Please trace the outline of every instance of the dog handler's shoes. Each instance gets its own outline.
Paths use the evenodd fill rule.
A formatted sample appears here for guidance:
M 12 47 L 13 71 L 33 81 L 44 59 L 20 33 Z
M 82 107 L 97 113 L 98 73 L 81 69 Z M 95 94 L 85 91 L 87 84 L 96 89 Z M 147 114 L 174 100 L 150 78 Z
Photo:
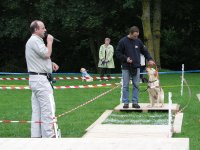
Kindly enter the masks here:
M 125 104 L 124 103 L 123 108 L 129 108 L 129 104 Z
M 141 107 L 137 104 L 132 104 L 132 108 L 139 108 Z

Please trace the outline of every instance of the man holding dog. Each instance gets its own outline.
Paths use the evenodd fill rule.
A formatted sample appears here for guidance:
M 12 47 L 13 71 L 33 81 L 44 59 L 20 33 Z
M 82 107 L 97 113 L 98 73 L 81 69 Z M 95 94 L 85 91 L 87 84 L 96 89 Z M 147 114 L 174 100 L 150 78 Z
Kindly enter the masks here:
M 36 138 L 52 138 L 56 136 L 55 133 L 54 119 L 55 115 L 55 105 L 52 86 L 51 85 L 52 78 L 51 77 L 52 70 L 57 71 L 59 67 L 58 66 L 58 65 L 52 62 L 50 57 L 51 57 L 52 52 L 53 36 L 49 34 L 47 36 L 47 47 L 44 43 L 43 39 L 45 35 L 46 30 L 43 22 L 38 20 L 36 20 L 31 23 L 30 28 L 32 35 L 29 39 L 26 44 L 25 56 L 26 56 L 27 67 L 29 74 L 29 85 L 32 91 L 32 120 L 34 123 L 31 124 L 31 137 Z M 35 123 L 36 120 L 39 123 Z
M 138 97 L 139 91 L 138 86 L 140 78 L 140 54 L 141 52 L 148 61 L 148 65 L 153 65 L 155 64 L 152 58 L 149 53 L 140 39 L 138 39 L 139 33 L 139 28 L 136 26 L 134 26 L 129 29 L 129 34 L 120 40 L 116 49 L 116 54 L 117 58 L 121 61 L 122 67 L 122 80 L 123 78 L 122 87 L 122 102 L 124 103 L 123 108 L 129 108 L 129 82 L 131 78 L 132 80 L 133 85 L 132 94 L 132 107 L 135 108 L 140 108 L 140 106 L 138 104 Z

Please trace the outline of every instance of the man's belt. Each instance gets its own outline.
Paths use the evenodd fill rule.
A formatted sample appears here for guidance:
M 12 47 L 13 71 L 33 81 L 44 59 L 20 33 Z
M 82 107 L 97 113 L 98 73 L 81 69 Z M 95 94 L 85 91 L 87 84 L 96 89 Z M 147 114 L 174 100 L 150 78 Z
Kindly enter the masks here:
M 55 79 L 54 81 L 52 74 L 50 73 L 39 73 L 33 72 L 29 72 L 29 75 L 42 75 L 47 76 L 47 78 L 51 85 L 54 90 L 52 83 L 55 83 L 56 81 Z
M 39 73 L 33 72 L 29 72 L 29 75 L 43 75 L 47 76 L 49 74 L 47 73 Z

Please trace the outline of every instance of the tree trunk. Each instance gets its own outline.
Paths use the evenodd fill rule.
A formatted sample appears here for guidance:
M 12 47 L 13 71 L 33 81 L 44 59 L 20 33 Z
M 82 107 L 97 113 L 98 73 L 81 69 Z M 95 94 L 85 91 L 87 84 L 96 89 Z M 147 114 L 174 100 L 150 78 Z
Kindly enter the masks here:
M 153 29 L 152 27 L 153 34 L 154 54 L 155 54 L 154 56 L 155 62 L 156 60 L 157 65 L 161 67 L 160 58 L 160 37 L 161 33 L 160 35 L 161 21 L 161 0 L 154 0 L 154 4 L 152 5 L 154 5 L 153 16 Z
M 95 45 L 95 43 L 93 37 L 89 37 L 89 40 L 90 48 L 93 58 L 95 64 L 94 64 L 96 68 L 97 72 L 99 72 L 98 63 L 99 59 L 98 50 L 96 50 Z
M 153 58 L 154 58 L 154 54 L 153 39 L 151 28 L 150 10 L 150 1 L 152 0 L 142 0 L 142 7 L 143 11 L 142 18 L 143 29 L 144 35 L 144 42 L 146 45 L 148 49 L 148 50 Z

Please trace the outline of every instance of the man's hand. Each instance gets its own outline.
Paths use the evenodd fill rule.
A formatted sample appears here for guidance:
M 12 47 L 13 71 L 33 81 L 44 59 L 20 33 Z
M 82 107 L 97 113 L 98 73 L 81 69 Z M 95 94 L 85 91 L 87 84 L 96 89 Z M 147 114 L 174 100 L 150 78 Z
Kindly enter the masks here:
M 49 34 L 48 33 L 47 39 L 47 43 L 53 43 L 53 36 Z
M 132 63 L 133 62 L 130 58 L 129 56 L 127 59 L 127 63 Z
M 52 62 L 52 65 L 53 71 L 57 71 L 59 68 L 59 67 L 56 63 Z
M 109 61 L 110 60 L 105 60 L 105 63 L 108 63 Z
M 153 60 L 149 60 L 148 62 L 148 66 L 152 66 L 156 64 L 155 63 Z

